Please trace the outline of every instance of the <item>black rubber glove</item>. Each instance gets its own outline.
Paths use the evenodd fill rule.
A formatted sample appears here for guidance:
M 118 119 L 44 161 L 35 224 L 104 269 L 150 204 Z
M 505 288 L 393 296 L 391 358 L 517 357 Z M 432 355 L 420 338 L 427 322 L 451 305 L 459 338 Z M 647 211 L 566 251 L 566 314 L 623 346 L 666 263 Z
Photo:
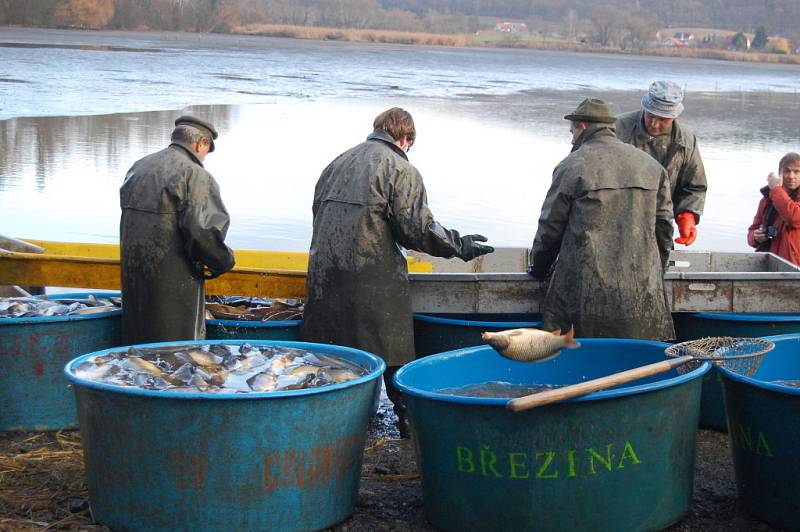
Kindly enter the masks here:
M 492 246 L 480 244 L 480 242 L 485 242 L 489 240 L 485 237 L 478 234 L 467 235 L 460 238 L 461 242 L 461 249 L 460 258 L 465 261 L 469 261 L 475 258 L 495 251 Z

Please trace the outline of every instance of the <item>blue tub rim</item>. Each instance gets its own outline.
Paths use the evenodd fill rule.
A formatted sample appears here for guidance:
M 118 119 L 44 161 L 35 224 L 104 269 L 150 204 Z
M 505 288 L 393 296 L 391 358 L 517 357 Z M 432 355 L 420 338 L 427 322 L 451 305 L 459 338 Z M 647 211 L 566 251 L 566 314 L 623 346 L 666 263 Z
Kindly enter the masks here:
M 491 327 L 496 328 L 500 327 L 505 328 L 519 328 L 541 326 L 542 320 L 524 321 L 495 321 L 469 320 L 431 316 L 435 313 L 413 313 L 413 320 L 442 325 L 453 325 L 467 327 Z
M 74 321 L 81 321 L 89 319 L 98 319 L 122 315 L 122 309 L 118 307 L 113 310 L 97 313 L 82 315 L 49 316 L 33 317 L 7 318 L 0 318 L 0 326 L 5 325 L 18 325 L 39 324 L 56 323 Z M 38 299 L 58 300 L 61 299 L 84 299 L 91 295 L 95 296 L 120 297 L 120 292 L 100 292 L 91 291 L 45 294 L 41 294 L 33 296 Z
M 210 340 L 176 341 L 141 344 L 137 344 L 132 347 L 162 347 L 172 345 L 213 345 L 217 344 L 236 345 L 248 344 L 254 346 L 264 345 L 279 346 L 310 350 L 321 348 L 328 355 L 344 352 L 354 353 L 372 360 L 376 364 L 376 368 L 361 377 L 342 383 L 306 389 L 264 392 L 220 393 L 188 392 L 172 392 L 165 390 L 153 390 L 109 384 L 78 377 L 70 371 L 89 358 L 115 352 L 125 352 L 130 346 L 120 346 L 82 355 L 73 359 L 64 366 L 63 373 L 66 379 L 75 385 L 95 390 L 131 396 L 161 399 L 208 400 L 233 400 L 278 399 L 320 394 L 348 388 L 362 384 L 378 378 L 384 373 L 386 366 L 382 358 L 363 350 L 330 344 L 322 344 L 306 342 L 269 340 L 231 340 Z
M 789 395 L 796 395 L 800 396 L 800 388 L 780 384 L 742 375 L 720 366 L 716 369 L 727 378 L 738 383 L 750 385 L 757 388 Z M 793 339 L 800 339 L 800 334 L 796 333 L 790 333 L 786 334 L 761 337 L 762 339 L 772 341 L 777 341 Z M 768 352 L 765 357 L 769 356 Z
M 225 327 L 244 327 L 248 328 L 275 327 L 299 327 L 302 322 L 302 319 L 292 320 L 269 320 L 265 321 L 257 320 L 233 320 L 211 319 L 206 319 L 205 321 L 206 325 L 211 325 Z
M 689 313 L 694 317 L 715 320 L 765 322 L 800 322 L 800 313 L 783 312 L 779 313 L 721 313 L 700 312 L 696 313 Z
M 466 397 L 427 391 L 412 387 L 402 382 L 403 377 L 409 368 L 433 363 L 438 360 L 467 355 L 476 351 L 492 350 L 491 346 L 483 345 L 453 350 L 437 354 L 430 355 L 406 364 L 397 371 L 393 379 L 394 383 L 403 393 L 416 397 L 441 402 L 493 406 L 505 406 L 511 398 L 494 398 Z M 623 387 L 611 390 L 604 390 L 565 400 L 554 404 L 598 401 L 647 393 L 675 386 L 701 377 L 711 369 L 711 363 L 703 362 L 699 367 L 688 373 L 650 383 Z M 600 344 L 614 342 L 647 344 L 666 348 L 672 344 L 658 341 L 629 339 L 599 338 L 581 338 L 580 342 L 590 344 Z M 516 364 L 529 364 L 524 362 L 516 362 Z M 669 359 L 668 355 L 664 355 L 665 360 Z

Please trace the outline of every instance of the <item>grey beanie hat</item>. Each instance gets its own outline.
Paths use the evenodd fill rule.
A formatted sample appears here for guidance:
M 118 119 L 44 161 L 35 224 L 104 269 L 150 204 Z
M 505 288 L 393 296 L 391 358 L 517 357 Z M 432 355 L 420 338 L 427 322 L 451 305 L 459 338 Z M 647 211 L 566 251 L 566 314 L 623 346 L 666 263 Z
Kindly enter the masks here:
M 682 103 L 683 97 L 683 91 L 677 84 L 667 81 L 655 81 L 650 86 L 648 91 L 643 97 L 641 103 L 643 109 L 653 115 L 664 118 L 677 118 L 682 112 L 684 107 Z

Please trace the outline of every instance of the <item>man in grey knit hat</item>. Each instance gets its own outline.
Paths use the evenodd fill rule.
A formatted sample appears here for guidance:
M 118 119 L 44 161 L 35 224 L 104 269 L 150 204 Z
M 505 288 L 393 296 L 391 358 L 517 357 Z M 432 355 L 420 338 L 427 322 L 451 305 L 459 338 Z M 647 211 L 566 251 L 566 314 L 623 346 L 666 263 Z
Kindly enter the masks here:
M 640 110 L 620 115 L 616 122 L 616 133 L 620 140 L 638 147 L 656 159 L 666 170 L 669 176 L 674 215 L 680 235 L 674 242 L 690 246 L 697 237 L 697 225 L 703 210 L 707 185 L 704 167 L 694 133 L 676 120 L 683 110 L 683 90 L 676 84 L 669 81 L 654 81 L 642 99 Z

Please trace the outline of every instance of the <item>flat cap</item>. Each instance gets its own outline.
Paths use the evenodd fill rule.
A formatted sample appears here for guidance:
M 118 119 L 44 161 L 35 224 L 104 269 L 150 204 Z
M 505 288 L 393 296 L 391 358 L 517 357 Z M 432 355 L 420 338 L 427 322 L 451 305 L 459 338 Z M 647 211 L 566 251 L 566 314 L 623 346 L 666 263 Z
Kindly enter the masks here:
M 664 118 L 676 118 L 680 115 L 684 108 L 682 102 L 683 96 L 683 92 L 680 86 L 670 81 L 654 81 L 650 86 L 648 92 L 643 96 L 641 104 L 644 110 L 653 115 Z
M 610 112 L 608 105 L 602 100 L 594 98 L 587 98 L 581 102 L 573 112 L 563 117 L 565 119 L 577 122 L 586 122 L 613 123 L 617 120 Z
M 190 115 L 184 115 L 177 118 L 174 123 L 176 127 L 181 125 L 190 126 L 199 129 L 204 134 L 211 136 L 209 152 L 213 152 L 215 148 L 214 140 L 218 137 L 218 133 L 212 124 L 197 117 Z

